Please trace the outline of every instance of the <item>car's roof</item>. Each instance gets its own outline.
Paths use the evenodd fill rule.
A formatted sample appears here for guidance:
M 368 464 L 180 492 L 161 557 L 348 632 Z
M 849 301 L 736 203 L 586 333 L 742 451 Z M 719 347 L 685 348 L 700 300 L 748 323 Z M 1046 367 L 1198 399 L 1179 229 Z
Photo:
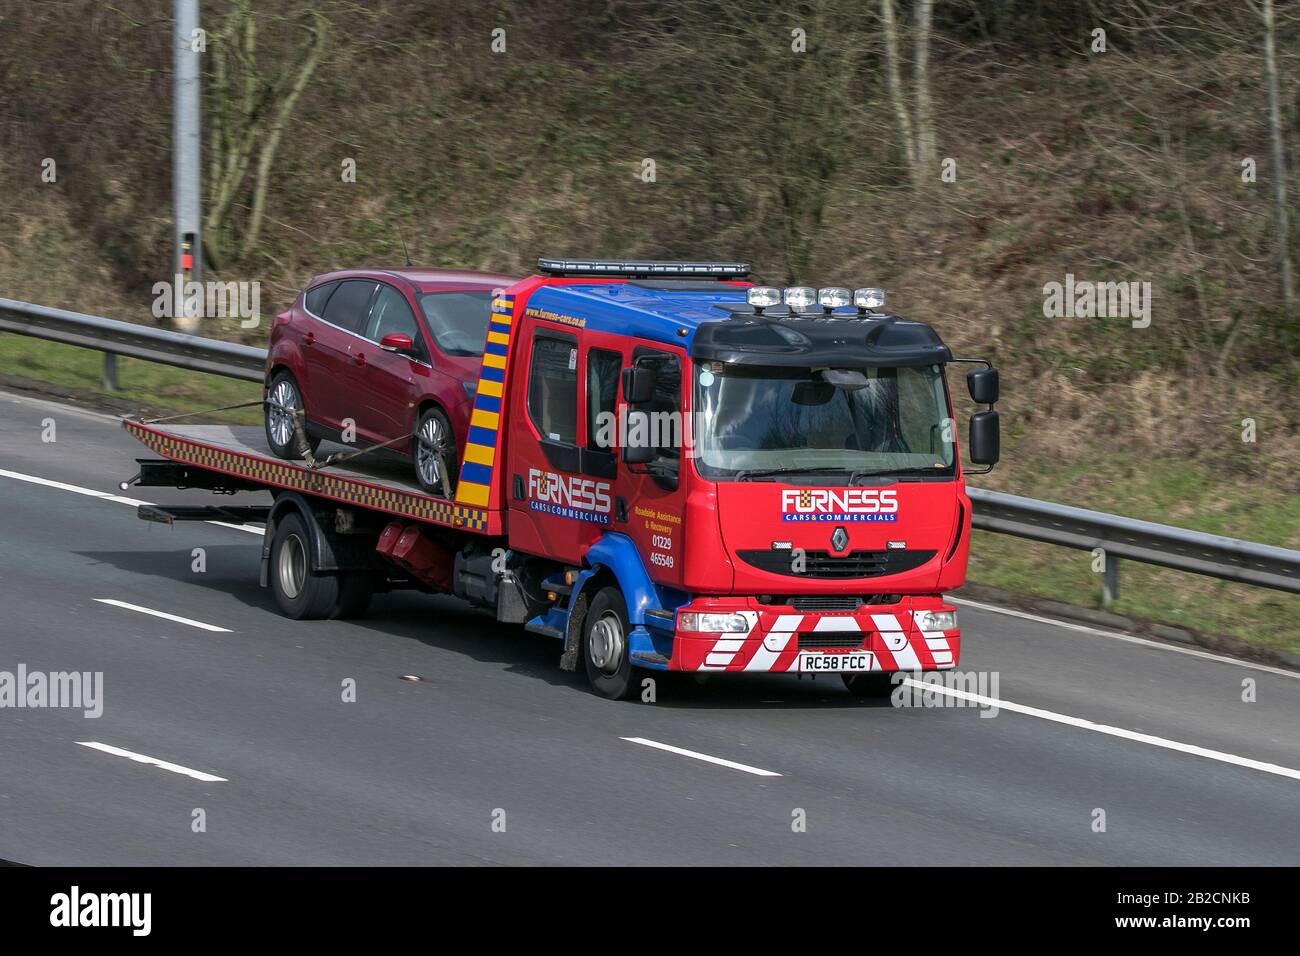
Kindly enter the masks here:
M 412 267 L 396 268 L 360 268 L 339 270 L 314 277 L 309 285 L 315 285 L 325 281 L 350 278 L 400 279 L 422 292 L 488 290 L 506 287 L 518 281 L 518 277 L 503 274 L 465 270 Z

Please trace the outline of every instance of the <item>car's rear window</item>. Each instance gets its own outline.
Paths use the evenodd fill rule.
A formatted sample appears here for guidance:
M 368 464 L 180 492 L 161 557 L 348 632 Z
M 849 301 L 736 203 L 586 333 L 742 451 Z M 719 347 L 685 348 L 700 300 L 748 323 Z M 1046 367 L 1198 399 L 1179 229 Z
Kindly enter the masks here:
M 328 282 L 317 286 L 309 290 L 305 296 L 305 308 L 312 314 L 319 317 L 323 316 L 327 301 L 332 293 L 338 287 L 338 282 Z
M 447 292 L 422 294 L 420 301 L 430 332 L 439 350 L 448 355 L 461 356 L 477 356 L 483 353 L 489 319 L 492 295 L 490 291 L 477 292 Z

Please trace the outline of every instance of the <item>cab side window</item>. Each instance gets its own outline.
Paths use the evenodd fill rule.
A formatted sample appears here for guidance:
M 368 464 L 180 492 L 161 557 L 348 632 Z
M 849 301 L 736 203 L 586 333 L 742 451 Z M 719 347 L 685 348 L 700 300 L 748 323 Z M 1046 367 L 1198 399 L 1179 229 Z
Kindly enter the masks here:
M 538 332 L 534 338 L 530 365 L 528 391 L 528 411 L 530 419 L 544 439 L 577 446 L 577 343 L 575 338 L 559 334 Z
M 621 353 L 593 348 L 587 354 L 587 449 L 613 454 L 616 439 L 614 423 L 620 375 L 623 362 Z
M 317 286 L 309 290 L 304 296 L 304 304 L 307 311 L 318 317 L 322 316 L 328 300 L 339 284 L 338 282 L 328 282 Z
M 636 365 L 650 368 L 655 372 L 653 399 L 641 410 L 649 412 L 649 440 L 653 443 L 656 453 L 654 464 L 671 469 L 678 467 L 682 442 L 681 385 L 681 366 L 677 357 L 669 353 L 647 351 L 636 354 Z

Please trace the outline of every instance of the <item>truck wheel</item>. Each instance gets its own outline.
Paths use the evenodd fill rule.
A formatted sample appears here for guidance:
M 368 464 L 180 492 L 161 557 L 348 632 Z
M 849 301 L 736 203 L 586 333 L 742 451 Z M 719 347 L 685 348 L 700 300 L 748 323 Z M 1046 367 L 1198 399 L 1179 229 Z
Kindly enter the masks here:
M 411 449 L 416 478 L 421 488 L 429 494 L 449 499 L 453 497 L 455 486 L 455 475 L 443 471 L 452 472 L 457 468 L 455 443 L 450 423 L 441 410 L 432 407 L 425 410 L 419 417 Z
M 374 592 L 374 581 L 372 575 L 366 572 L 345 572 L 339 576 L 339 593 L 336 605 L 329 617 L 341 619 L 354 619 L 364 616 L 371 602 Z
M 596 693 L 609 699 L 624 700 L 631 698 L 636 693 L 635 670 L 631 664 L 628 643 L 629 628 L 625 600 L 616 587 L 607 587 L 600 590 L 590 604 L 584 623 L 582 653 L 589 682 Z
M 314 571 L 311 566 L 310 537 L 302 518 L 296 512 L 284 516 L 276 524 L 270 555 L 270 582 L 277 604 L 285 616 L 297 620 L 317 619 L 331 616 L 339 600 L 339 576 Z
M 874 672 L 865 674 L 841 674 L 843 681 L 850 694 L 855 697 L 876 699 L 887 698 L 891 695 L 894 687 L 893 678 L 894 672 Z
M 305 406 L 297 382 L 289 372 L 281 371 L 273 379 L 267 393 L 267 398 L 264 408 L 264 428 L 269 447 L 276 456 L 288 460 L 300 460 L 303 456 L 303 449 L 295 434 L 293 410 L 303 410 Z M 320 439 L 307 436 L 307 447 L 314 455 L 320 443 Z

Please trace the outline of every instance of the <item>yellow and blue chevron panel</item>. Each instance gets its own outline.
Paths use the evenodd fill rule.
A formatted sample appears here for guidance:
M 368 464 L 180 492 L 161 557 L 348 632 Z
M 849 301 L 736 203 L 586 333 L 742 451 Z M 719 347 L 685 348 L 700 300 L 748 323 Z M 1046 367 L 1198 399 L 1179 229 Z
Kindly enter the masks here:
M 172 435 L 137 421 L 123 420 L 123 428 L 153 451 L 168 459 L 279 487 L 315 495 L 408 518 L 486 533 L 497 533 L 498 529 L 486 511 L 397 488 L 375 484 L 358 478 L 313 470 L 300 465 L 218 447 L 193 438 Z
M 456 491 L 456 503 L 468 506 L 487 507 L 490 503 L 498 451 L 502 444 L 503 404 L 506 368 L 513 320 L 514 296 L 500 295 L 493 298 L 481 369 L 465 442 L 459 482 Z

